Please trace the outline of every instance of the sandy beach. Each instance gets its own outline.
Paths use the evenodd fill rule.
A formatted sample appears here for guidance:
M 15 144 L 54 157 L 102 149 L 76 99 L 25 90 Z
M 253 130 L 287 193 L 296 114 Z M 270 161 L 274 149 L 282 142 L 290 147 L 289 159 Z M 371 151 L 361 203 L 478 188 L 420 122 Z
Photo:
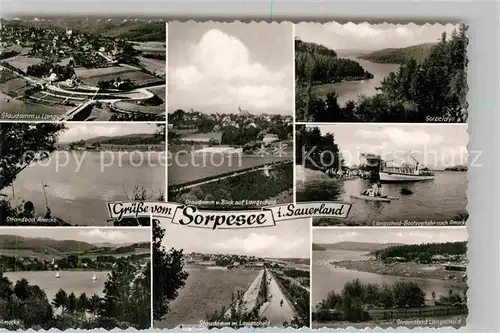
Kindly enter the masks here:
M 462 280 L 465 272 L 461 271 L 446 271 L 444 266 L 437 264 L 419 264 L 411 262 L 397 263 L 388 264 L 378 260 L 371 259 L 369 260 L 358 260 L 354 261 L 350 260 L 335 262 L 329 263 L 337 267 L 341 267 L 353 270 L 379 274 L 386 275 L 434 279 L 455 281 L 457 285 L 466 284 Z

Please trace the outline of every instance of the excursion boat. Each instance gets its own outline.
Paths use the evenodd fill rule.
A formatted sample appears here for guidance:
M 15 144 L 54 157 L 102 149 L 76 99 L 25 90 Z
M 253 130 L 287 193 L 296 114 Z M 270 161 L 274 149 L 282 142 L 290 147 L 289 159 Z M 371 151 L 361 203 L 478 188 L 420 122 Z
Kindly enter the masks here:
M 410 182 L 430 180 L 436 178 L 432 172 L 426 170 L 422 170 L 419 162 L 411 155 L 409 155 L 414 163 L 411 163 L 411 161 L 402 164 L 401 166 L 383 167 L 379 172 L 380 181 L 387 182 Z

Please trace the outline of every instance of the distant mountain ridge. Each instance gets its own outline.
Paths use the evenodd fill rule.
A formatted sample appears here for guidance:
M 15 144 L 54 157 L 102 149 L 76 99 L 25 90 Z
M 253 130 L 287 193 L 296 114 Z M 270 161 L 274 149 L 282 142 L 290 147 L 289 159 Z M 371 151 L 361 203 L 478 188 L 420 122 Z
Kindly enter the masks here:
M 104 144 L 128 145 L 155 144 L 159 144 L 163 141 L 162 138 L 153 133 L 132 133 L 134 134 L 129 134 L 117 136 L 100 136 L 82 140 L 83 141 L 90 145 L 95 143 Z M 61 142 L 56 145 L 61 146 L 65 146 L 70 144 L 72 142 Z
M 59 256 L 65 256 L 72 253 L 108 255 L 130 253 L 134 253 L 142 249 L 144 253 L 150 250 L 150 242 L 142 242 L 130 244 L 117 244 L 113 246 L 106 246 L 73 240 L 56 240 L 48 238 L 32 238 L 13 235 L 0 235 L 0 256 L 3 251 L 8 251 L 10 256 L 13 252 L 19 251 L 20 256 L 28 251 L 29 253 Z
M 335 250 L 354 251 L 372 252 L 375 251 L 393 246 L 403 245 L 399 243 L 375 243 L 353 242 L 339 242 L 337 243 L 331 243 L 323 244 L 313 243 L 313 251 Z
M 110 16 L 101 17 L 98 22 L 99 16 L 88 17 L 90 19 L 82 18 L 62 17 L 58 18 L 38 16 L 32 16 L 28 18 L 20 16 L 20 20 L 10 20 L 2 19 L 2 24 L 21 24 L 41 28 L 68 29 L 91 33 L 97 33 L 105 36 L 123 38 L 131 41 L 144 42 L 152 41 L 159 42 L 165 42 L 166 30 L 166 26 L 165 22 L 154 18 L 136 18 L 121 18 Z
M 411 58 L 415 59 L 419 62 L 421 62 L 429 55 L 431 50 L 437 43 L 425 43 L 402 48 L 388 48 L 365 54 L 359 56 L 360 59 L 366 60 L 377 63 L 390 63 L 401 64 Z

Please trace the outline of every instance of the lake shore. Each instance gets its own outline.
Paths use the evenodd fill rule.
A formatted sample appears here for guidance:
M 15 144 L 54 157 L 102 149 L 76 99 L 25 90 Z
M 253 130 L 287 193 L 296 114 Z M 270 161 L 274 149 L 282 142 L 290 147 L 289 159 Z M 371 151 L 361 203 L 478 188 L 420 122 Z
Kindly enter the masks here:
M 465 282 L 462 282 L 463 271 L 451 271 L 445 270 L 444 266 L 439 265 L 419 264 L 411 262 L 396 263 L 386 264 L 381 261 L 372 259 L 370 260 L 347 260 L 335 262 L 330 262 L 331 265 L 357 271 L 386 275 L 421 278 L 429 279 L 448 280 L 459 285 L 465 285 Z

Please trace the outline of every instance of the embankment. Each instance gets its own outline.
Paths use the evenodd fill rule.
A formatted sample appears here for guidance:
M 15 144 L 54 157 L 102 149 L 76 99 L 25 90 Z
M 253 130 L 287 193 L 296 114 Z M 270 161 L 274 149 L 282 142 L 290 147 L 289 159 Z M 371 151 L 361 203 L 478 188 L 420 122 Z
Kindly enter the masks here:
M 265 278 L 266 272 L 263 268 L 259 273 L 256 278 L 255 278 L 247 289 L 243 294 L 242 299 L 243 297 L 243 303 L 244 309 L 238 309 L 245 313 L 251 313 L 255 308 L 260 307 L 263 297 L 262 284 L 266 282 Z M 230 317 L 232 309 L 239 303 L 237 299 L 228 309 L 225 314 L 225 317 Z

